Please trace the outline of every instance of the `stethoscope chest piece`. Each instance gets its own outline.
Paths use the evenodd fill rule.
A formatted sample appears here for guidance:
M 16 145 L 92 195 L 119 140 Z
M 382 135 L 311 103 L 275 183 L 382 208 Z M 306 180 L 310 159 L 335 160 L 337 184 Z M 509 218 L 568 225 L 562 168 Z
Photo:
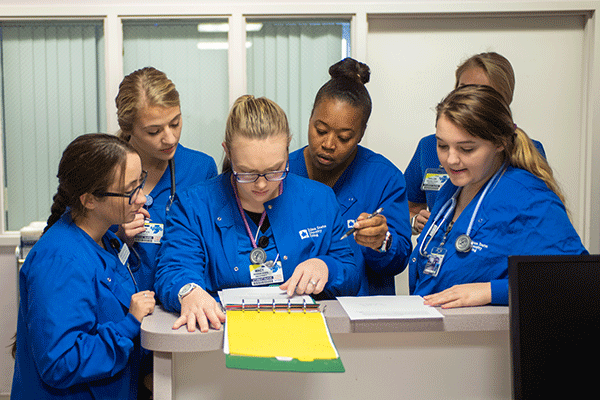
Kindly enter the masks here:
M 267 255 L 264 249 L 260 247 L 255 247 L 250 253 L 250 261 L 254 264 L 263 264 L 266 260 L 267 259 Z
M 455 246 L 456 250 L 459 252 L 465 253 L 469 252 L 472 248 L 472 241 L 470 237 L 466 234 L 462 234 L 456 239 Z

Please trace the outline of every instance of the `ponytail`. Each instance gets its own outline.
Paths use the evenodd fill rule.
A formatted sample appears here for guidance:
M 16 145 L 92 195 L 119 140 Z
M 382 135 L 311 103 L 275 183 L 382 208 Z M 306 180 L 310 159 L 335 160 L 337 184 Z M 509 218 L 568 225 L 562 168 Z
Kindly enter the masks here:
M 48 219 L 46 227 L 44 229 L 43 233 L 45 233 L 53 224 L 59 220 L 62 215 L 67 210 L 69 202 L 68 195 L 63 187 L 59 186 L 57 192 L 53 197 L 53 203 L 51 207 L 51 214 Z
M 559 186 L 554 177 L 552 169 L 546 159 L 542 156 L 526 133 L 519 128 L 515 129 L 514 146 L 510 155 L 510 163 L 511 165 L 528 171 L 543 180 L 549 189 L 555 193 L 563 203 L 567 209 L 566 200 Z

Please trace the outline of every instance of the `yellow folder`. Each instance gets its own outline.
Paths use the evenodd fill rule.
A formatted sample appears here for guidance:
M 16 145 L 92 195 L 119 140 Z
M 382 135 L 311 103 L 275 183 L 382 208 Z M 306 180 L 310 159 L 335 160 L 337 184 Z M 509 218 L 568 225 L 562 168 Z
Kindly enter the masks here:
M 229 354 L 236 355 L 285 359 L 296 359 L 302 361 L 313 361 L 317 359 L 337 359 L 338 355 L 330 336 L 323 314 L 319 311 L 304 312 L 300 311 L 236 311 L 228 310 L 227 315 Z

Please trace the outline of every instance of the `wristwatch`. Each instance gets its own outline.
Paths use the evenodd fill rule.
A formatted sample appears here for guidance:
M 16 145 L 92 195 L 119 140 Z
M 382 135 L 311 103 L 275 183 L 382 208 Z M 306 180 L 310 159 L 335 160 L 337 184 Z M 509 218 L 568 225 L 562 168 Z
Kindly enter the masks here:
M 200 286 L 195 283 L 188 283 L 181 288 L 178 293 L 178 298 L 181 304 L 182 299 L 190 293 L 195 288 Z
M 388 231 L 386 233 L 385 238 L 382 245 L 378 250 L 380 252 L 386 252 L 390 249 L 392 242 L 392 236 L 388 229 Z
M 417 212 L 411 219 L 411 223 L 412 235 L 417 235 L 420 233 L 417 229 L 415 225 L 416 223 L 416 219 L 419 214 Z

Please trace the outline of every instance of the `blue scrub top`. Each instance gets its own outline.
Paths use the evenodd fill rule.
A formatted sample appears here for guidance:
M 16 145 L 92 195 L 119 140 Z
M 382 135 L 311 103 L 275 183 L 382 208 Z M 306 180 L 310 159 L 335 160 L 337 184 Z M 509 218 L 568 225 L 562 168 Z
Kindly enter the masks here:
M 564 206 L 556 194 L 550 190 L 542 180 L 525 170 L 509 166 L 496 185 L 491 188 L 483 200 L 474 222 L 470 236 L 473 242 L 473 249 L 467 253 L 456 252 L 455 243 L 458 236 L 465 234 L 483 188 L 467 206 L 454 223 L 443 248 L 447 250 L 437 277 L 423 273 L 427 259 L 419 254 L 420 246 L 435 217 L 443 205 L 457 190 L 449 185 L 444 185 L 438 194 L 438 200 L 410 258 L 409 265 L 409 286 L 411 295 L 426 295 L 440 292 L 454 285 L 475 282 L 491 282 L 492 296 L 492 304 L 508 305 L 508 255 L 541 255 L 588 254 L 570 221 Z M 440 229 L 425 250 L 429 252 L 439 245 L 450 220 L 451 216 L 441 225 Z
M 235 199 L 230 172 L 182 191 L 178 191 L 175 202 L 167 217 L 166 235 L 158 255 L 158 266 L 155 285 L 157 296 L 168 311 L 181 311 L 177 293 L 185 284 L 194 282 L 216 297 L 218 289 L 251 286 L 249 254 L 252 246 Z M 268 236 L 271 247 L 267 247 L 268 260 L 274 260 L 278 252 L 282 265 L 284 282 L 290 278 L 298 264 L 311 258 L 319 258 L 325 262 L 329 270 L 328 281 L 320 298 L 356 295 L 364 275 L 362 267 L 356 265 L 351 248 L 347 241 L 339 241 L 345 229 L 333 191 L 323 184 L 299 177 L 290 173 L 283 181 L 283 193 L 264 204 L 271 225 L 263 235 Z M 253 233 L 257 228 L 251 219 L 246 218 Z
M 355 253 L 357 264 L 364 265 L 367 279 L 362 282 L 360 295 L 395 295 L 395 276 L 405 269 L 412 246 L 404 177 L 401 171 L 385 157 L 359 145 L 355 158 L 343 173 L 332 188 L 340 205 L 342 216 L 347 229 L 351 228 L 359 215 L 364 212 L 371 213 L 381 207 L 385 208 L 382 214 L 387 218 L 388 227 L 393 239 L 391 248 L 386 252 L 380 252 L 357 244 L 353 236 L 347 237 Z M 309 178 L 303 153 L 305 147 L 290 154 L 290 171 L 304 177 Z
M 189 149 L 179 144 L 174 156 L 176 190 L 179 191 L 203 181 L 213 178 L 217 175 L 217 169 L 214 159 L 210 156 L 201 152 Z M 157 253 L 161 244 L 149 243 L 134 243 L 134 249 L 140 257 L 141 261 L 134 266 L 134 274 L 139 290 L 154 290 L 154 282 L 157 263 Z M 153 204 L 144 207 L 150 212 L 151 222 L 164 225 L 166 220 L 166 207 L 171 191 L 171 173 L 169 165 L 158 182 L 149 195 L 153 200 Z
M 128 310 L 135 286 L 127 268 L 119 261 L 118 252 L 111 244 L 120 249 L 121 243 L 111 231 L 103 236 L 106 251 L 73 222 L 68 211 L 39 240 L 28 255 L 19 273 L 20 299 L 17 329 L 17 346 L 11 398 L 27 400 L 34 399 L 136 399 L 139 368 L 139 343 L 140 323 Z
M 406 192 L 408 201 L 422 204 L 426 203 L 429 210 L 433 209 L 438 192 L 430 190 L 426 191 L 421 190 L 421 185 L 427 169 L 432 168 L 443 168 L 440 163 L 437 153 L 437 142 L 434 133 L 421 139 L 411 160 L 405 171 L 406 187 Z M 538 141 L 532 139 L 533 144 L 545 159 L 546 155 L 542 144 Z M 453 186 L 449 179 L 444 185 Z

